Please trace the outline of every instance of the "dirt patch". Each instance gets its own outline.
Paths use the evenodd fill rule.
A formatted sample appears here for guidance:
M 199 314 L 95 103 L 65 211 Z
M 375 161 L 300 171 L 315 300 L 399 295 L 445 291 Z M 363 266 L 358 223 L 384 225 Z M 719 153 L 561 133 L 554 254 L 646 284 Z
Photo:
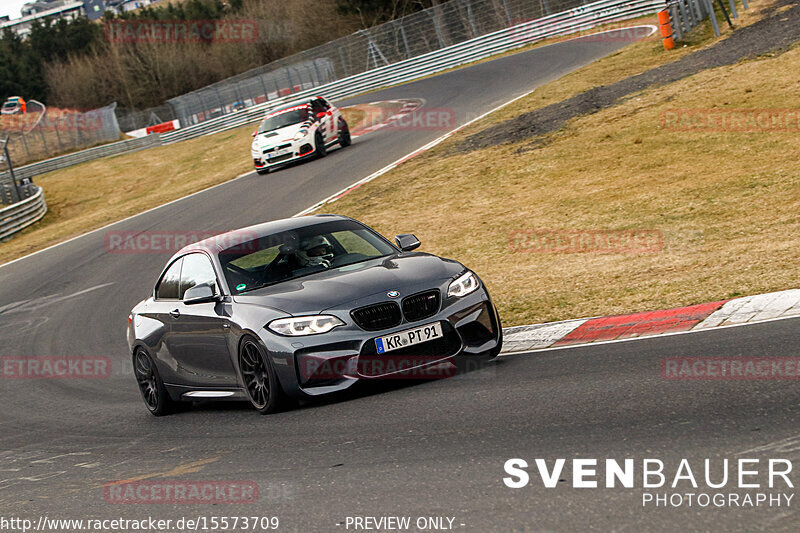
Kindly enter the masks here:
M 771 53 L 783 52 L 800 39 L 800 6 L 797 2 L 783 0 L 770 7 L 771 14 L 753 24 L 734 31 L 729 37 L 708 48 L 693 53 L 673 62 L 625 79 L 613 84 L 593 88 L 560 102 L 523 114 L 474 134 L 454 146 L 454 152 L 467 152 L 500 144 L 517 142 L 547 134 L 559 130 L 569 120 L 578 116 L 593 113 L 611 106 L 628 96 L 653 86 L 665 85 L 693 75 L 704 70 L 734 64 L 741 60 Z M 531 146 L 520 148 L 524 150 L 534 148 L 542 143 L 538 139 Z

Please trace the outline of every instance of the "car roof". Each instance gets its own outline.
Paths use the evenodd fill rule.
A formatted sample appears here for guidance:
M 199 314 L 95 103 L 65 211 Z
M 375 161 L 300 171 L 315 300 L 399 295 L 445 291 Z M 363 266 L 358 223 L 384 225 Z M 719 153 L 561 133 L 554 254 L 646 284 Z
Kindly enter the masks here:
M 296 101 L 282 105 L 271 110 L 266 113 L 265 117 L 269 117 L 276 114 L 295 108 L 310 107 L 310 102 L 309 98 L 304 100 Z
M 168 263 L 180 256 L 193 251 L 202 251 L 215 255 L 224 249 L 243 241 L 242 235 L 247 235 L 244 241 L 248 241 L 279 233 L 330 221 L 348 221 L 353 219 L 342 215 L 324 214 L 317 214 L 276 220 L 222 233 L 186 246 L 177 252 Z
M 270 110 L 269 110 L 265 116 L 270 116 L 274 114 L 291 108 L 305 106 L 309 106 L 313 100 L 320 99 L 326 99 L 318 94 L 313 96 L 309 96 L 302 99 L 299 99 L 288 102 Z

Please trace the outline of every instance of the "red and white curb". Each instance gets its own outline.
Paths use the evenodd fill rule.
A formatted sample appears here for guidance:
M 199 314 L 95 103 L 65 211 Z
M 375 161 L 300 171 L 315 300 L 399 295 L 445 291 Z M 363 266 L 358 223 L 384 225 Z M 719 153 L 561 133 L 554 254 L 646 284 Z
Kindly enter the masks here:
M 800 316 L 800 289 L 782 291 L 671 309 L 636 313 L 632 314 L 569 320 L 559 322 L 504 328 L 503 354 L 564 346 L 585 344 L 674 333 L 704 330 L 716 327 L 746 324 L 770 320 Z

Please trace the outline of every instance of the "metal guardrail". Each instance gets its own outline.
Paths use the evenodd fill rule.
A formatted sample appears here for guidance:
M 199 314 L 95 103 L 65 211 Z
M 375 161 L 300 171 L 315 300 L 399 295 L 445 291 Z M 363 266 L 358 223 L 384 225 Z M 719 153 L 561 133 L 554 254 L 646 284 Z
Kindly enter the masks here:
M 666 7 L 664 0 L 602 0 L 507 28 L 451 46 L 336 81 L 293 93 L 282 98 L 259 104 L 233 114 L 226 115 L 161 135 L 163 143 L 167 144 L 227 130 L 260 120 L 267 110 L 287 102 L 319 93 L 331 99 L 341 99 L 374 89 L 410 81 L 545 39 L 557 36 L 577 33 L 606 23 L 628 19 L 655 12 Z
M 665 0 L 600 0 L 502 29 L 465 41 L 338 80 L 302 90 L 280 98 L 252 106 L 243 110 L 170 132 L 105 145 L 57 157 L 14 169 L 18 180 L 110 155 L 115 155 L 212 134 L 259 121 L 267 110 L 283 103 L 319 93 L 331 99 L 341 99 L 371 90 L 410 81 L 545 39 L 584 31 L 600 25 L 653 13 L 665 7 Z M 8 172 L 1 172 L 0 182 L 8 178 Z
M 67 154 L 21 167 L 14 167 L 14 175 L 18 181 L 51 171 L 64 168 L 103 157 L 131 152 L 163 144 L 159 134 L 152 134 L 145 137 L 121 141 Z M 10 180 L 9 172 L 0 172 L 0 182 Z
M 4 240 L 21 230 L 40 220 L 47 213 L 47 207 L 42 189 L 33 185 L 26 186 L 33 194 L 24 200 L 11 205 L 0 210 L 0 241 Z
M 670 14 L 671 23 L 676 41 L 681 41 L 688 32 L 706 19 L 710 19 L 715 36 L 720 37 L 720 30 L 713 0 L 670 0 L 667 8 Z M 739 18 L 735 0 L 727 0 L 732 18 Z M 715 0 L 729 24 L 731 23 L 723 1 Z M 748 0 L 742 0 L 742 6 L 746 11 L 749 7 Z

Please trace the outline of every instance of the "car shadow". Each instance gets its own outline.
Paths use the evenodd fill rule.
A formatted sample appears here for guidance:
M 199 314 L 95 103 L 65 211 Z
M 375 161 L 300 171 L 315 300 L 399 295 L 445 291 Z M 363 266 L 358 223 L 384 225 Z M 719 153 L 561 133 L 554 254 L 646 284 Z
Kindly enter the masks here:
M 461 360 L 459 364 L 447 363 L 435 366 L 443 366 L 442 371 L 437 377 L 421 378 L 402 378 L 363 380 L 357 382 L 348 389 L 323 396 L 305 399 L 298 404 L 284 410 L 285 413 L 300 412 L 325 406 L 341 404 L 365 398 L 389 394 L 414 387 L 419 387 L 454 378 L 483 380 L 495 378 L 497 370 L 505 362 L 497 358 L 491 361 Z M 198 400 L 183 405 L 177 414 L 188 414 L 194 412 L 211 412 L 254 411 L 247 401 L 228 401 Z

